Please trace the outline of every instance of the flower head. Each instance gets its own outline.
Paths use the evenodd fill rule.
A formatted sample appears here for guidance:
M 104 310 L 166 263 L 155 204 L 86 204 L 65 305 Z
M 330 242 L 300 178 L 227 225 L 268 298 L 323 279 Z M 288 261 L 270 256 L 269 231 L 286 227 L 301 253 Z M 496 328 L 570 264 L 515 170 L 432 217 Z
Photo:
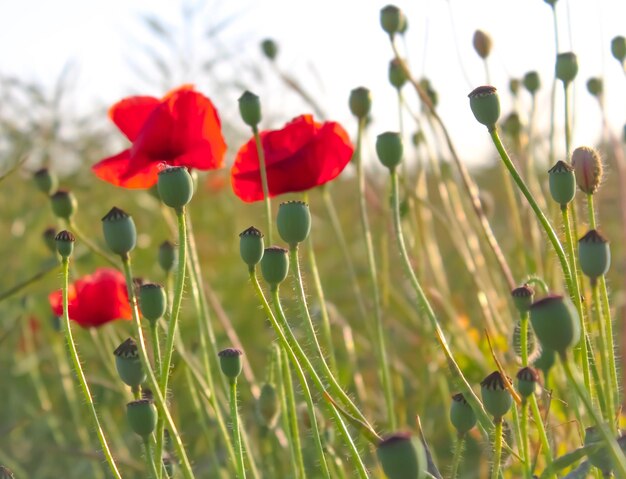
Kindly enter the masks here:
M 351 159 L 354 149 L 348 135 L 341 125 L 335 122 L 317 123 L 311 115 L 302 115 L 289 122 L 283 129 L 260 132 L 261 140 L 264 150 L 269 192 L 270 197 L 289 192 L 305 191 L 330 181 L 339 175 Z M 258 155 L 254 137 L 239 149 L 231 173 L 231 181 L 235 194 L 244 201 L 251 202 L 263 200 L 263 193 Z
M 182 166 L 204 170 L 216 169 L 222 166 L 226 145 L 222 136 L 219 116 L 211 101 L 188 84 L 169 92 L 162 100 L 147 96 L 135 96 L 126 98 L 113 105 L 109 111 L 109 117 L 126 136 L 133 143 L 131 147 L 114 156 L 101 160 L 92 167 L 95 174 L 100 178 L 115 185 L 130 188 L 149 188 L 157 182 L 157 174 L 165 165 L 174 166 Z
M 117 319 L 131 319 L 131 312 L 125 280 L 123 274 L 116 270 L 108 268 L 100 268 L 90 275 L 84 276 L 69 286 L 68 292 L 69 312 L 70 319 L 75 321 L 83 327 L 97 327 Z M 62 292 L 58 290 L 49 295 L 49 301 L 54 314 L 60 317 L 63 313 L 62 298 Z

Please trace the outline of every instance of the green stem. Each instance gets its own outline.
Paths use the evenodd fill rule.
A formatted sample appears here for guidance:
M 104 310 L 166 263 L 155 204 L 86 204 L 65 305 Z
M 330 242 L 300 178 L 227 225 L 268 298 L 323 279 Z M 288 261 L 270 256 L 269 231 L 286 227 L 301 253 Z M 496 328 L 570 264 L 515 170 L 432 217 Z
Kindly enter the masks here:
M 553 462 L 553 458 L 550 445 L 542 417 L 537 402 L 536 397 L 533 393 L 530 397 L 530 405 L 535 425 L 538 432 L 542 450 L 546 463 L 546 469 L 550 468 Z M 548 477 L 551 478 L 556 477 L 554 473 Z
M 530 451 L 528 431 L 528 403 L 526 399 L 523 399 L 521 404 L 520 427 L 521 434 L 522 440 L 522 450 L 524 462 L 524 477 L 527 479 L 532 479 L 532 467 L 530 455 Z
M 158 321 L 150 321 L 150 332 L 151 340 L 153 348 L 153 354 L 155 366 L 155 373 L 158 377 L 160 373 L 161 363 L 161 355 L 159 338 L 158 327 Z
M 569 101 L 569 83 L 563 83 L 564 95 L 564 103 L 565 125 L 564 124 L 565 133 L 566 159 L 569 161 L 571 149 L 571 128 L 570 124 Z
M 238 479 L 245 479 L 246 477 L 244 459 L 240 433 L 239 417 L 237 403 L 237 381 L 235 377 L 230 380 L 230 410 L 233 434 L 233 440 L 237 458 L 237 463 Z
M 289 368 L 285 368 L 288 353 L 281 343 L 280 345 L 275 343 L 274 345 L 278 352 L 276 355 L 277 365 L 277 375 L 281 377 L 278 382 L 280 389 L 281 411 L 281 418 L 289 449 L 291 467 L 295 475 L 299 469 L 298 455 L 293 437 L 292 426 L 290 419 L 291 403 L 289 399 L 290 392 L 288 388 L 288 382 L 291 378 L 285 377 L 285 372 Z
M 455 445 L 452 466 L 450 475 L 450 479 L 456 479 L 458 471 L 459 466 L 461 461 L 462 455 L 465 439 L 465 435 L 458 435 Z
M 59 269 L 59 265 L 53 262 L 49 266 L 45 267 L 40 271 L 36 273 L 32 276 L 23 281 L 0 293 L 0 302 L 12 296 L 42 279 L 50 273 L 58 269 Z
M 273 243 L 272 215 L 271 208 L 271 203 L 269 191 L 264 149 L 261 140 L 257 125 L 252 128 L 255 140 L 259 162 L 265 209 L 267 225 L 267 235 L 269 244 L 272 245 Z
M 106 261 L 115 268 L 118 269 L 120 265 L 113 258 L 94 243 L 81 231 L 73 220 L 70 219 L 66 221 L 68 228 L 73 231 L 77 239 L 82 243 L 86 245 L 88 249 Z
M 297 409 L 293 384 L 289 364 L 286 360 L 282 360 L 282 381 L 286 398 L 286 402 L 287 408 L 285 413 L 288 418 L 288 423 L 291 441 L 290 446 L 290 451 L 292 455 L 292 461 L 295 467 L 296 475 L 298 478 L 305 479 L 306 475 L 303 456 L 298 420 Z M 286 359 L 286 352 L 283 358 Z M 294 365 L 295 369 L 298 366 Z
M 117 467 L 112 455 L 105 437 L 104 432 L 100 424 L 88 385 L 82 369 L 73 337 L 69 318 L 68 299 L 69 277 L 69 258 L 65 257 L 62 260 L 62 268 L 63 284 L 62 291 L 63 313 L 63 319 L 66 339 L 73 366 L 82 391 L 84 399 L 88 406 L 104 456 L 111 472 L 116 479 L 121 479 L 121 475 Z
M 494 448 L 493 461 L 492 466 L 491 479 L 498 479 L 500 472 L 500 468 L 502 445 L 502 425 L 503 421 L 502 418 L 495 418 L 494 421 L 495 425 L 494 436 Z
M 601 358 L 601 365 L 603 377 L 601 381 L 597 382 L 596 387 L 599 395 L 603 396 L 604 400 L 600 401 L 601 411 L 605 420 L 611 424 L 613 423 L 612 419 L 615 409 L 613 402 L 613 394 L 611 390 L 612 384 L 608 354 L 607 345 L 605 341 L 606 337 L 606 333 L 602 316 L 602 307 L 599 293 L 599 289 L 596 281 L 592 281 L 592 293 L 593 303 L 592 308 L 595 312 L 596 320 L 600 329 L 600 333 L 598 336 L 598 348 Z M 611 426 L 612 431 L 615 428 Z
M 145 436 L 143 439 L 144 446 L 146 458 L 146 460 L 150 469 L 152 477 L 155 479 L 158 479 L 159 475 L 154 458 L 152 454 L 150 443 L 150 436 Z

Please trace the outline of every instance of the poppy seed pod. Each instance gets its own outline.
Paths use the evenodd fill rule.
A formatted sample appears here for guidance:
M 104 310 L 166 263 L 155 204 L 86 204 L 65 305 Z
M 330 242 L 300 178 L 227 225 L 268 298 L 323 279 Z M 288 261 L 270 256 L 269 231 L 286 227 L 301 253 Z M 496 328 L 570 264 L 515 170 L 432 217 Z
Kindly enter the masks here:
M 584 146 L 575 149 L 572 154 L 571 161 L 578 186 L 585 194 L 594 194 L 598 189 L 602 179 L 603 171 L 603 166 L 599 154 L 592 148 Z
M 450 420 L 460 437 L 464 435 L 476 425 L 477 419 L 473 410 L 469 404 L 465 399 L 462 393 L 456 393 L 452 398 L 450 409 Z
M 579 261 L 580 267 L 583 273 L 587 276 L 594 282 L 597 278 L 606 274 L 610 266 L 611 260 L 610 248 L 608 240 L 596 230 L 592 229 L 579 239 L 578 245 Z
M 485 59 L 489 56 L 492 48 L 492 40 L 490 36 L 485 32 L 481 30 L 475 30 L 473 37 L 473 45 L 476 52 L 480 58 Z
M 358 87 L 350 91 L 349 102 L 349 107 L 352 114 L 359 119 L 363 119 L 367 117 L 371 109 L 371 104 L 372 102 L 370 90 L 364 87 Z
M 261 261 L 264 253 L 264 248 L 263 235 L 260 230 L 252 226 L 245 230 L 239 235 L 240 241 L 240 255 L 243 260 L 248 266 L 253 267 Z
M 4 466 L 0 466 L 0 479 L 14 479 L 14 476 L 11 470 Z
M 572 52 L 565 52 L 563 53 L 559 53 L 556 60 L 555 69 L 556 78 L 562 81 L 566 85 L 574 80 L 578 72 L 578 63 L 577 56 Z
M 533 366 L 538 369 L 542 371 L 545 377 L 548 375 L 549 371 L 554 365 L 556 360 L 556 356 L 554 350 L 543 347 L 540 354 L 537 359 L 533 362 Z
M 289 268 L 289 261 L 288 250 L 277 246 L 273 246 L 265 249 L 261 262 L 261 269 L 262 275 L 266 282 L 270 284 L 270 286 L 275 287 L 285 280 L 287 276 Z
M 122 381 L 130 387 L 135 388 L 145 381 L 146 375 L 140 360 L 137 345 L 132 338 L 128 338 L 116 348 L 114 352 L 117 371 Z
M 377 456 L 388 479 L 421 479 L 424 477 L 426 462 L 424 448 L 419 440 L 413 440 L 410 433 L 405 433 L 399 432 L 386 437 L 379 443 L 376 451 Z
M 275 385 L 268 383 L 264 383 L 261 388 L 257 403 L 257 412 L 259 417 L 265 426 L 270 429 L 274 428 L 276 424 L 280 410 L 280 403 L 278 394 Z
M 159 195 L 163 203 L 175 209 L 181 208 L 190 202 L 193 195 L 193 179 L 186 167 L 168 167 L 158 173 L 158 181 L 157 183 Z
M 602 78 L 597 77 L 593 77 L 588 79 L 586 86 L 588 91 L 592 96 L 599 97 L 603 94 L 603 82 Z
M 404 86 L 408 79 L 406 74 L 404 70 L 401 65 L 401 63 L 398 59 L 394 58 L 389 62 L 388 77 L 389 81 L 392 86 L 399 90 Z
M 51 195 L 50 198 L 52 210 L 56 217 L 66 220 L 69 220 L 75 212 L 77 207 L 77 203 L 76 199 L 72 193 L 66 190 L 59 190 Z
M 265 57 L 273 61 L 276 57 L 278 53 L 278 45 L 274 40 L 270 39 L 264 39 L 261 43 L 261 50 Z
M 220 361 L 220 366 L 223 374 L 231 380 L 235 380 L 241 373 L 242 369 L 242 361 L 241 357 L 243 353 L 239 349 L 233 348 L 228 348 L 219 352 L 218 354 Z
M 400 33 L 406 29 L 404 25 L 406 21 L 404 14 L 401 9 L 394 5 L 387 5 L 380 10 L 380 23 L 383 30 L 391 36 L 392 36 L 396 33 Z
M 565 206 L 573 200 L 576 192 L 576 179 L 573 167 L 563 161 L 560 160 L 548 171 L 549 175 L 549 180 L 550 192 L 553 199 L 563 207 Z
M 157 420 L 157 410 L 151 399 L 141 399 L 127 403 L 127 418 L 132 430 L 141 437 L 145 438 L 153 432 L 156 426 Z
M 113 207 L 102 219 L 102 227 L 105 240 L 109 248 L 115 253 L 122 256 L 126 255 L 136 247 L 137 235 L 135 224 L 131 216 L 119 208 Z
M 520 79 L 515 78 L 511 78 L 509 81 L 509 90 L 513 96 L 518 96 L 521 83 Z
M 59 254 L 62 258 L 68 258 L 72 255 L 74 247 L 75 239 L 74 235 L 68 231 L 60 231 L 55 237 L 56 249 Z
M 244 122 L 249 126 L 254 128 L 261 122 L 261 109 L 260 100 L 258 96 L 248 91 L 245 91 L 238 100 L 240 115 Z
M 589 462 L 595 467 L 599 469 L 602 473 L 603 477 L 610 477 L 613 469 L 613 463 L 611 455 L 604 442 L 601 434 L 597 426 L 592 426 L 585 429 L 584 445 L 587 446 L 594 444 L 598 444 L 599 448 L 588 454 Z
M 58 184 L 58 180 L 56 176 L 47 168 L 42 168 L 33 173 L 33 178 L 36 186 L 43 194 L 49 195 L 53 193 L 57 188 Z
M 395 132 L 386 132 L 377 136 L 376 143 L 376 149 L 377 155 L 381 163 L 391 171 L 392 171 L 401 163 L 403 154 L 403 146 L 402 139 L 399 133 Z
M 165 290 L 161 285 L 153 283 L 145 283 L 140 286 L 139 291 L 139 305 L 142 315 L 151 322 L 154 322 L 163 316 L 165 313 L 167 305 L 167 296 Z
M 517 389 L 519 393 L 523 398 L 527 398 L 531 396 L 535 391 L 539 380 L 537 371 L 532 368 L 528 367 L 524 367 L 518 371 L 516 376 L 517 382 Z
M 513 138 L 518 138 L 522 131 L 522 124 L 519 115 L 515 112 L 511 112 L 505 119 L 502 125 L 503 132 L 507 135 Z
M 611 52 L 614 58 L 618 61 L 623 64 L 626 57 L 626 38 L 622 36 L 617 36 L 612 39 L 611 44 Z
M 554 7 L 557 2 L 557 0 L 544 0 L 544 2 L 552 7 Z
M 56 242 L 55 240 L 56 234 L 56 230 L 52 227 L 47 227 L 42 234 L 42 238 L 46 246 L 52 254 L 57 252 Z
M 499 420 L 508 412 L 512 405 L 512 397 L 505 385 L 504 379 L 499 371 L 494 371 L 481 382 L 481 394 L 485 410 L 494 417 L 494 419 Z
M 532 95 L 533 95 L 539 90 L 540 86 L 540 78 L 538 72 L 534 71 L 530 71 L 525 74 L 523 78 L 522 82 L 527 91 Z
M 158 255 L 158 262 L 160 266 L 166 273 L 170 271 L 173 267 L 175 260 L 176 254 L 174 244 L 171 242 L 166 240 L 159 246 Z
M 276 223 L 278 231 L 282 239 L 292 248 L 296 247 L 298 243 L 303 242 L 309 235 L 311 228 L 311 216 L 308 204 L 301 201 L 282 202 L 279 206 Z
M 520 314 L 526 313 L 530 307 L 533 301 L 534 293 L 534 289 L 527 284 L 525 284 L 512 290 L 511 295 L 516 308 Z
M 433 106 L 436 107 L 438 103 L 438 95 L 436 91 L 432 86 L 431 81 L 427 78 L 423 78 L 419 81 L 419 85 L 427 96 Z
M 530 319 L 536 335 L 543 347 L 553 350 L 559 354 L 564 355 L 567 349 L 575 345 L 580 339 L 580 323 L 577 311 L 570 299 L 559 295 L 549 295 L 533 303 L 530 308 Z
M 480 86 L 472 91 L 468 96 L 470 100 L 470 106 L 473 113 L 478 122 L 486 126 L 491 132 L 495 127 L 500 115 L 500 105 L 496 87 L 490 86 Z

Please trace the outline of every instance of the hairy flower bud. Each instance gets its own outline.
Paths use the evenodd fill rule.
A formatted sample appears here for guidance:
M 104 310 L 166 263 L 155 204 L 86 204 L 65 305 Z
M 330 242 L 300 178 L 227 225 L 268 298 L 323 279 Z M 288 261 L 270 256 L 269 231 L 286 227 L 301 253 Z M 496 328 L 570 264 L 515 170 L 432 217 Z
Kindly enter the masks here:
M 597 151 L 589 147 L 583 146 L 575 149 L 572 154 L 571 163 L 574 169 L 577 184 L 581 191 L 587 194 L 594 194 L 598 189 L 602 179 L 603 171 L 602 163 L 599 155 Z

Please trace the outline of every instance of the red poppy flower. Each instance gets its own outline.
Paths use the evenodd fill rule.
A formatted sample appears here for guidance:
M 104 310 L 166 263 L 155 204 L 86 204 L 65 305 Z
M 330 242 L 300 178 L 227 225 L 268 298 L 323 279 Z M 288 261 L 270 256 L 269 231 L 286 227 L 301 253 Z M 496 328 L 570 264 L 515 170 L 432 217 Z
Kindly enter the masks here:
M 156 184 L 158 172 L 166 165 L 181 166 L 203 170 L 215 169 L 222 166 L 226 145 L 222 136 L 219 116 L 211 101 L 203 95 L 193 90 L 193 86 L 185 85 L 170 92 L 162 99 L 146 96 L 135 96 L 124 99 L 112 106 L 109 111 L 109 117 L 133 144 L 131 148 L 97 163 L 92 168 L 95 174 L 102 179 L 115 185 L 130 188 L 148 188 Z
M 75 321 L 83 327 L 97 327 L 117 319 L 131 319 L 131 308 L 129 303 L 125 279 L 123 274 L 116 270 L 108 268 L 100 268 L 90 275 L 84 276 L 69 286 L 68 292 L 69 314 L 70 319 Z M 54 314 L 60 317 L 63 313 L 61 289 L 49 294 L 49 301 Z
M 335 122 L 316 123 L 311 115 L 303 115 L 294 119 L 281 130 L 265 131 L 260 133 L 265 156 L 269 194 L 273 196 L 289 192 L 305 191 L 328 182 L 340 174 L 351 159 L 354 149 L 348 135 L 341 125 Z M 231 181 L 234 192 L 242 201 L 251 202 L 263 200 L 263 194 L 258 156 L 254 138 L 251 138 L 239 151 L 231 171 Z

